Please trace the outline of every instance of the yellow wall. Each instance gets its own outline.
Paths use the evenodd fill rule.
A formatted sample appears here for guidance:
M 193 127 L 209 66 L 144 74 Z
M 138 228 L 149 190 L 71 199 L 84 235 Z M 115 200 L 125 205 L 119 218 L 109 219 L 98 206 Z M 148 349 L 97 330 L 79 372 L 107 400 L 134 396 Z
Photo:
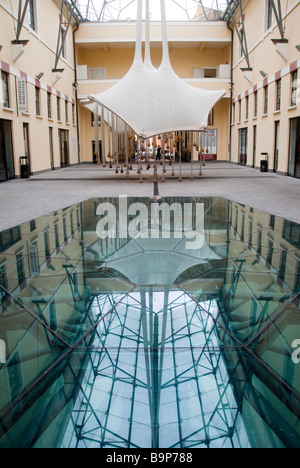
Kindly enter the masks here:
M 176 24 L 168 24 L 169 47 L 171 63 L 177 75 L 194 87 L 211 90 L 225 89 L 227 93 L 227 98 L 218 103 L 215 109 L 215 124 L 213 128 L 218 128 L 218 159 L 228 159 L 228 136 L 230 105 L 230 79 L 201 79 L 193 77 L 193 68 L 214 67 L 218 69 L 220 64 L 230 64 L 231 54 L 231 34 L 225 23 L 211 23 L 210 27 L 205 23 L 180 23 Z M 135 23 L 117 25 L 112 23 L 104 24 L 81 24 L 75 36 L 77 66 L 87 66 L 87 80 L 78 80 L 78 93 L 79 99 L 84 99 L 90 94 L 97 94 L 103 92 L 111 87 L 126 74 L 132 65 L 134 57 L 136 27 Z M 81 161 L 92 162 L 92 142 L 95 138 L 95 132 L 91 124 L 91 114 L 81 106 L 79 106 L 80 123 Z M 162 59 L 161 30 L 161 23 L 152 23 L 150 35 L 151 39 L 151 58 L 155 67 L 159 67 Z M 102 80 L 89 80 L 89 70 L 94 67 L 105 68 L 107 76 Z M 194 158 L 198 156 L 195 151 Z M 99 133 L 101 140 L 101 129 Z M 108 151 L 106 146 L 106 156 Z
M 183 79 L 193 77 L 193 68 L 212 67 L 217 67 L 221 64 L 230 63 L 230 47 L 208 48 L 202 50 L 198 47 L 174 47 L 170 46 L 170 59 L 175 72 Z M 134 55 L 134 48 L 109 48 L 108 53 L 103 50 L 102 46 L 90 49 L 79 47 L 77 55 L 78 65 L 88 65 L 88 69 L 94 67 L 106 67 L 106 77 L 108 80 L 121 79 L 128 71 L 133 63 Z M 151 49 L 151 56 L 154 67 L 159 67 L 162 59 L 162 50 L 161 46 L 156 46 Z
M 289 40 L 286 60 L 276 52 L 276 48 L 271 39 L 280 39 L 280 34 L 274 16 L 273 25 L 270 29 L 266 29 L 266 5 L 264 0 L 253 0 L 246 3 L 244 10 L 244 18 L 248 44 L 250 65 L 253 69 L 252 76 L 252 82 L 248 81 L 240 69 L 248 66 L 244 59 L 239 58 L 239 44 L 236 33 L 234 37 L 233 72 L 233 95 L 235 102 L 235 122 L 232 126 L 232 161 L 237 163 L 239 159 L 238 149 L 239 145 L 239 129 L 248 128 L 248 165 L 253 166 L 253 127 L 257 125 L 257 146 L 256 167 L 260 166 L 260 160 L 266 158 L 260 153 L 269 153 L 269 169 L 274 170 L 275 140 L 275 122 L 280 121 L 279 159 L 278 172 L 284 174 L 288 173 L 290 128 L 290 119 L 300 116 L 299 102 L 297 106 L 291 107 L 291 79 L 290 66 L 299 60 L 299 53 L 295 46 L 299 43 L 299 36 L 297 32 L 299 28 L 300 2 L 293 0 L 282 2 L 283 16 L 283 21 L 285 29 L 285 37 Z M 281 110 L 276 112 L 276 80 L 278 71 L 282 74 L 282 89 Z M 264 79 L 260 71 L 266 72 L 269 90 L 269 97 L 268 114 L 264 113 L 264 83 Z M 256 118 L 254 115 L 254 91 L 257 86 L 258 96 L 258 113 Z M 245 93 L 249 92 L 249 117 L 247 120 L 245 110 L 246 106 Z M 239 120 L 239 97 L 242 108 L 242 118 Z
M 0 119 L 12 121 L 13 147 L 16 177 L 20 174 L 19 156 L 24 156 L 23 123 L 29 123 L 31 170 L 34 173 L 50 169 L 49 126 L 53 128 L 54 167 L 60 167 L 60 160 L 58 136 L 58 129 L 69 130 L 70 163 L 74 164 L 78 162 L 77 148 L 73 149 L 75 142 L 77 147 L 77 136 L 76 119 L 73 125 L 72 114 L 72 102 L 75 106 L 74 80 L 73 37 L 72 26 L 69 30 L 66 45 L 66 58 L 59 61 L 58 68 L 64 68 L 61 78 L 57 83 L 53 84 L 52 68 L 54 68 L 59 22 L 60 9 L 54 0 L 49 0 L 41 2 L 36 1 L 37 30 L 33 31 L 29 26 L 27 13 L 26 15 L 20 38 L 22 40 L 29 40 L 22 55 L 14 63 L 11 41 L 16 38 L 14 29 L 17 21 L 18 7 L 19 2 L 15 0 L 4 0 L 0 6 L 0 24 L 6 27 L 1 27 L 0 42 L 3 46 L 0 56 L 2 67 L 10 66 L 9 80 L 10 102 L 10 109 L 3 109 L 1 92 Z M 24 113 L 19 112 L 16 100 L 16 81 L 20 73 L 25 73 L 27 77 L 28 112 Z M 45 73 L 41 80 L 40 102 L 41 108 L 41 117 L 36 117 L 35 98 L 35 77 L 41 72 Z M 56 100 L 56 91 L 61 92 L 61 121 L 57 121 Z M 52 119 L 48 119 L 47 98 L 47 86 L 51 87 Z M 65 112 L 65 104 L 66 100 L 68 104 L 69 121 L 66 123 Z

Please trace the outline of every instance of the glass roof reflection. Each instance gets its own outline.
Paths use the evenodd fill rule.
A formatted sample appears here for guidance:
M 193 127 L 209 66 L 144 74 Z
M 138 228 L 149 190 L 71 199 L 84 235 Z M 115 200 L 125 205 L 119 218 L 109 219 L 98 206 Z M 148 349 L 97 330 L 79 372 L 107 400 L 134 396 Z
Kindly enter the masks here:
M 299 305 L 300 285 L 300 227 L 296 224 L 221 198 L 144 199 L 127 199 L 128 208 L 138 203 L 144 206 L 149 218 L 125 216 L 120 207 L 124 199 L 90 200 L 25 224 L 0 234 L 0 339 L 5 349 L 5 356 L 0 356 L 0 447 L 150 448 L 277 447 L 300 447 L 300 365 L 295 358 L 300 337 Z M 191 224 L 188 235 L 183 216 L 175 208 L 198 205 L 204 209 L 201 223 L 194 208 L 190 210 Z M 153 205 L 163 204 L 174 208 L 154 221 L 151 216 Z M 99 215 L 99 205 L 114 206 L 113 216 L 106 211 Z M 198 243 L 191 245 L 191 231 Z
M 75 4 L 75 14 L 78 21 L 94 21 L 98 22 L 119 21 L 136 21 L 137 4 L 136 0 L 68 0 L 71 6 Z M 170 21 L 210 21 L 223 20 L 228 4 L 220 0 L 186 0 L 179 2 L 176 0 L 166 0 L 166 7 L 167 19 Z M 151 1 L 150 6 L 151 19 L 158 22 L 161 18 L 160 11 L 160 3 Z M 229 5 L 234 4 L 235 0 L 231 0 Z

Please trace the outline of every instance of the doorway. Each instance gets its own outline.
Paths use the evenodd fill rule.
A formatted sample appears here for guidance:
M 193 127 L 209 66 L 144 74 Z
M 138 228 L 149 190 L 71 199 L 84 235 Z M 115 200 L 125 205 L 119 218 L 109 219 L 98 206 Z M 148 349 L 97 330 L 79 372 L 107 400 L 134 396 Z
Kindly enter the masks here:
M 6 181 L 15 178 L 14 168 L 13 147 L 12 142 L 12 138 L 11 121 L 4 120 L 0 119 L 0 182 Z
M 59 137 L 60 157 L 60 162 L 61 168 L 67 167 L 70 165 L 69 158 L 69 131 L 59 129 Z
M 247 163 L 248 141 L 248 129 L 246 128 L 242 129 L 240 129 L 239 134 L 239 164 L 246 167 Z
M 257 167 L 256 166 L 256 162 L 257 146 L 257 128 L 256 124 L 253 128 L 253 168 Z
M 288 175 L 293 177 L 300 178 L 300 117 L 298 117 L 290 120 L 290 137 L 289 160 L 289 164 Z
M 29 159 L 27 160 L 29 167 L 29 171 L 31 174 L 31 169 L 30 152 L 30 148 L 29 129 L 29 124 L 27 123 L 23 123 L 23 129 L 24 147 L 24 156 L 25 156 Z
M 279 165 L 279 151 L 280 133 L 280 121 L 275 121 L 275 135 L 274 154 L 274 172 L 277 173 Z
M 54 162 L 54 158 L 53 141 L 53 128 L 49 127 L 49 141 L 50 159 L 50 164 L 51 170 L 53 170 L 55 169 Z

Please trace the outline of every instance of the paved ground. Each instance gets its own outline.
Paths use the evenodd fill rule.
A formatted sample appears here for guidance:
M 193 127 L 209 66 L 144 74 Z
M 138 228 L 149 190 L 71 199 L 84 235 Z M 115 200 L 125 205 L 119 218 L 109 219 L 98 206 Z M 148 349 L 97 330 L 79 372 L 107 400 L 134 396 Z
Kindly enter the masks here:
M 64 169 L 32 177 L 28 180 L 15 180 L 0 184 L 0 231 L 90 198 L 124 195 L 137 196 L 153 196 L 155 187 L 153 183 L 153 172 L 143 172 L 143 184 L 139 184 L 139 177 L 136 173 L 136 168 L 128 179 L 123 174 L 116 175 L 113 170 L 92 165 L 83 165 Z M 203 169 L 203 176 L 199 177 L 199 166 L 197 162 L 194 166 L 194 180 L 190 180 L 190 164 L 183 165 L 183 183 L 178 183 L 178 177 L 172 179 L 169 166 L 165 184 L 161 182 L 163 169 L 159 165 L 159 177 L 158 190 L 160 196 L 221 196 L 293 221 L 300 223 L 300 180 L 261 172 L 255 170 L 225 163 L 208 163 Z M 178 175 L 178 166 L 175 171 Z

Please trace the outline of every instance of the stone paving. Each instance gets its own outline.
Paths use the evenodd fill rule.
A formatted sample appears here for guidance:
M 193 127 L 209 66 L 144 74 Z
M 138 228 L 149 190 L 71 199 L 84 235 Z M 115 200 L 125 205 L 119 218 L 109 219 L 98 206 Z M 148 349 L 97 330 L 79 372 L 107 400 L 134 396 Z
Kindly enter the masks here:
M 139 184 L 139 177 L 134 169 L 129 177 L 124 174 L 116 175 L 113 170 L 89 164 L 67 168 L 34 176 L 27 180 L 14 180 L 0 184 L 0 231 L 4 230 L 30 220 L 90 198 L 115 197 L 122 195 L 151 197 L 158 192 L 161 197 L 174 196 L 221 196 L 266 212 L 300 223 L 300 180 L 271 173 L 261 173 L 255 169 L 247 168 L 223 162 L 209 163 L 203 169 L 203 176 L 199 177 L 199 166 L 197 162 L 193 166 L 194 179 L 190 180 L 191 170 L 191 164 L 184 164 L 182 170 L 183 182 L 178 182 L 178 164 L 176 168 L 177 177 L 171 178 L 171 168 L 167 166 L 166 182 L 162 183 L 162 167 L 158 165 L 158 185 L 153 184 L 153 172 L 143 171 L 143 184 Z

